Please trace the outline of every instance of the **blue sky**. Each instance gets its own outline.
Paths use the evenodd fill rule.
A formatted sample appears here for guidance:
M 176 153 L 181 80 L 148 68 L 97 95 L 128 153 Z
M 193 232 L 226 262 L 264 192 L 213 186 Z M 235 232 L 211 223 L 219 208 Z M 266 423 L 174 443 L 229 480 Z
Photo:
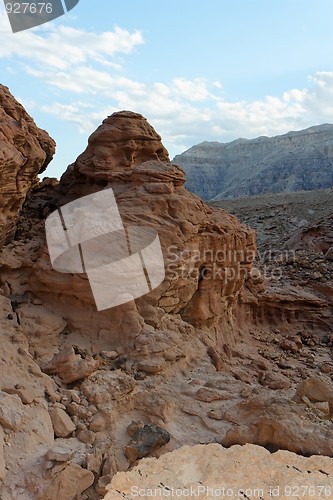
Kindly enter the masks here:
M 0 79 L 24 105 L 40 127 L 45 128 L 57 142 L 57 153 L 47 172 L 49 176 L 60 176 L 85 148 L 89 136 L 105 117 L 118 110 L 127 109 L 142 113 L 161 135 L 171 157 L 204 140 L 230 141 L 242 137 L 250 138 L 262 135 L 273 135 L 333 121 L 333 2 L 329 0 L 250 0 L 82 0 L 69 14 L 40 27 L 13 35 L 2 4 L 0 8 Z

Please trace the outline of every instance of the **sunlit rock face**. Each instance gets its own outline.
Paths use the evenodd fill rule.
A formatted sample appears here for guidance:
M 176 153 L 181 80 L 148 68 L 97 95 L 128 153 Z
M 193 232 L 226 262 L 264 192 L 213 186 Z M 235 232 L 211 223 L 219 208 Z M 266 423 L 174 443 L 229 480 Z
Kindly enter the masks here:
M 1 177 L 0 192 L 0 246 L 9 241 L 15 233 L 17 221 L 24 201 L 28 192 L 37 182 L 37 175 L 43 171 L 51 160 L 55 151 L 55 143 L 44 130 L 37 127 L 33 120 L 11 94 L 6 86 L 0 85 L 0 173 Z
M 109 116 L 89 139 L 87 148 L 67 170 L 56 189 L 59 206 L 63 205 L 73 200 L 112 187 L 124 227 L 144 226 L 154 228 L 158 233 L 164 257 L 165 277 L 163 283 L 154 290 L 133 302 L 102 312 L 98 315 L 94 314 L 95 307 L 88 281 L 79 276 L 71 276 L 54 272 L 50 265 L 48 253 L 45 244 L 36 267 L 36 279 L 33 284 L 34 292 L 42 293 L 47 290 L 53 305 L 62 302 L 61 308 L 70 322 L 84 332 L 90 330 L 93 321 L 95 331 L 112 330 L 109 347 L 127 350 L 131 340 L 144 330 L 145 323 L 156 328 L 166 314 L 177 314 L 186 322 L 195 326 L 211 328 L 222 323 L 225 328 L 225 338 L 232 334 L 232 309 L 246 278 L 250 272 L 255 251 L 255 236 L 253 231 L 240 224 L 235 217 L 222 210 L 209 208 L 197 197 L 184 189 L 185 177 L 183 171 L 171 163 L 159 136 L 143 116 L 126 111 Z

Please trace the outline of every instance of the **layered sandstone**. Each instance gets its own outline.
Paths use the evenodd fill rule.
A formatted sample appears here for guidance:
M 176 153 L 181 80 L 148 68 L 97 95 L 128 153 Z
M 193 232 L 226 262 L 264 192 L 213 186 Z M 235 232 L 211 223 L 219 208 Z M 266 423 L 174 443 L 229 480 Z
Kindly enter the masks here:
M 0 157 L 1 173 L 0 196 L 0 247 L 12 238 L 16 229 L 16 224 L 23 204 L 30 189 L 37 184 L 37 175 L 45 170 L 55 151 L 55 143 L 44 130 L 39 129 L 23 107 L 10 93 L 7 87 L 0 85 Z
M 61 179 L 55 194 L 58 204 L 62 205 L 76 198 L 111 187 L 115 195 L 122 220 L 125 226 L 146 226 L 155 228 L 158 232 L 164 256 L 166 276 L 162 284 L 150 293 L 134 302 L 97 314 L 90 288 L 86 278 L 81 275 L 60 274 L 52 270 L 46 245 L 41 248 L 29 289 L 54 309 L 61 311 L 68 321 L 84 335 L 91 345 L 100 346 L 126 352 L 131 341 L 145 330 L 145 324 L 157 327 L 166 314 L 177 314 L 185 321 L 196 326 L 210 328 L 220 323 L 225 324 L 225 337 L 233 335 L 229 315 L 238 293 L 251 269 L 255 248 L 254 232 L 239 224 L 237 220 L 222 210 L 213 210 L 205 206 L 199 199 L 184 188 L 185 179 L 183 171 L 171 163 L 158 135 L 141 115 L 127 112 L 119 112 L 106 119 L 89 140 L 88 147 L 68 169 Z M 97 335 L 91 335 L 92 328 L 96 331 Z M 106 331 L 112 331 L 112 335 L 107 336 Z

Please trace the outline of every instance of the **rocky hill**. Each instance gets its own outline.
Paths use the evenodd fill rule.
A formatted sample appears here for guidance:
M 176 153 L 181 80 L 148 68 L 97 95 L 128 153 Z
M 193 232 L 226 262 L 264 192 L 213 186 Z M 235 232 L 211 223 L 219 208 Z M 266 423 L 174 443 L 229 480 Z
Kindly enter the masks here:
M 333 186 L 333 125 L 325 124 L 296 132 L 292 132 L 276 137 L 261 137 L 251 140 L 239 139 L 229 143 L 209 142 L 204 142 L 175 157 L 173 162 L 183 168 L 186 173 L 186 187 L 204 200 L 215 199 L 234 198 L 267 193 L 289 192 L 327 188 Z
M 309 463 L 288 456 L 287 463 L 302 470 L 320 470 L 329 480 L 333 457 L 333 333 L 333 221 L 330 212 L 312 214 L 311 220 L 290 228 L 287 238 L 274 239 L 274 254 L 256 254 L 255 231 L 221 208 L 209 206 L 184 188 L 184 171 L 172 164 L 159 136 L 143 116 L 125 110 L 107 117 L 91 136 L 86 149 L 67 169 L 61 179 L 36 179 L 54 149 L 54 142 L 25 115 L 13 112 L 22 109 L 7 88 L 0 86 L 2 149 L 8 153 L 0 161 L 0 185 L 8 201 L 7 185 L 11 186 L 9 203 L 1 204 L 0 295 L 0 498 L 6 500 L 96 500 L 104 497 L 109 483 L 120 491 L 116 473 L 129 471 L 145 457 L 158 457 L 183 446 L 214 443 L 224 457 L 223 447 L 253 443 L 269 451 L 288 450 L 302 456 L 325 455 L 327 459 Z M 45 219 L 68 203 L 95 193 L 107 193 L 112 187 L 124 228 L 140 225 L 158 232 L 165 264 L 165 277 L 162 283 L 144 296 L 98 312 L 86 272 L 58 272 L 52 267 L 45 236 Z M 20 155 L 25 153 L 25 187 L 14 189 Z M 96 231 L 110 218 L 100 204 Z M 316 471 L 314 486 L 320 483 Z M 65 232 L 61 224 L 55 232 Z

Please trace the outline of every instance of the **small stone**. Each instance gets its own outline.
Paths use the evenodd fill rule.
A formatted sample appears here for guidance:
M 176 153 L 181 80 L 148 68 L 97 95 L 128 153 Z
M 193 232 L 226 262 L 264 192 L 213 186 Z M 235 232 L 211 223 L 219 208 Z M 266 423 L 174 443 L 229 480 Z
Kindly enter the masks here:
M 296 353 L 298 352 L 299 348 L 295 342 L 291 340 L 283 339 L 280 344 L 280 347 L 284 350 L 289 351 L 295 354 Z
M 209 403 L 214 401 L 231 399 L 232 395 L 229 393 L 225 391 L 220 391 L 203 387 L 198 390 L 195 394 L 195 399 L 199 400 L 200 401 Z
M 295 400 L 303 399 L 303 396 L 306 396 L 310 401 L 314 403 L 323 402 L 328 402 L 331 408 L 333 407 L 333 385 L 332 381 L 320 376 L 314 376 L 316 377 L 311 377 L 299 383 L 297 387 L 295 396 Z
M 295 369 L 295 366 L 289 362 L 287 361 L 282 360 L 277 363 L 277 366 L 282 369 Z
M 269 369 L 269 367 L 268 363 L 261 359 L 257 359 L 252 361 L 252 364 L 262 370 L 266 370 L 265 371 Z
M 301 398 L 301 399 L 307 406 L 311 407 L 311 401 L 307 397 L 303 395 Z
M 100 361 L 95 359 L 91 356 L 82 357 L 80 354 L 77 354 L 72 346 L 68 346 L 54 356 L 44 367 L 43 371 L 48 374 L 57 374 L 60 378 L 62 382 L 67 384 L 79 380 L 84 379 L 98 369 L 100 365 Z
M 91 416 L 91 415 L 87 407 L 81 405 L 74 402 L 72 402 L 67 406 L 67 410 L 70 415 L 73 416 L 77 416 L 82 419 L 85 419 Z
M 330 411 L 330 407 L 328 402 L 327 401 L 325 402 L 319 402 L 314 404 L 314 407 L 325 415 L 329 415 Z
M 328 363 L 322 363 L 322 365 L 320 367 L 320 371 L 323 373 L 330 373 L 332 370 L 332 368 L 330 364 Z
M 211 410 L 207 412 L 207 416 L 212 419 L 215 420 L 223 420 L 224 415 L 224 411 L 220 410 L 222 409 L 218 409 L 216 410 Z
M 93 452 L 93 453 L 87 455 L 87 469 L 92 472 L 96 473 L 99 477 L 100 474 L 103 460 L 103 456 L 102 452 L 99 448 L 95 448 Z
M 59 408 L 60 408 L 66 411 L 66 406 L 58 402 L 56 402 L 55 404 L 54 402 L 54 407 Z
M 76 426 L 67 413 L 63 409 L 54 407 L 49 411 L 50 415 L 53 426 L 54 432 L 57 437 L 65 438 L 70 436 L 75 430 Z
M 150 359 L 147 359 L 142 361 L 138 363 L 137 368 L 140 371 L 142 371 L 149 374 L 155 374 L 159 373 L 164 369 L 166 365 L 166 361 L 162 358 L 154 358 Z
M 45 456 L 46 460 L 61 462 L 65 462 L 70 460 L 74 455 L 74 451 L 60 447 L 61 446 L 55 446 L 49 450 Z
M 91 423 L 90 421 L 89 429 L 94 432 L 100 432 L 106 430 L 108 427 L 108 422 L 105 416 L 101 413 L 97 413 L 92 419 Z
M 82 443 L 89 444 L 93 445 L 96 439 L 96 436 L 94 432 L 90 430 L 86 429 L 80 429 L 76 434 L 77 437 Z
M 241 396 L 244 398 L 246 398 L 250 396 L 252 392 L 252 391 L 251 387 L 245 387 L 241 392 Z
M 88 408 L 88 410 L 91 415 L 95 415 L 98 411 L 99 410 L 95 407 L 97 406 L 91 405 L 89 405 Z
M 60 401 L 62 405 L 64 405 L 67 409 L 67 407 L 70 403 L 71 402 L 69 397 L 65 396 L 64 395 L 61 399 L 61 401 Z
M 80 404 L 81 400 L 81 399 L 78 393 L 74 391 L 71 391 L 71 397 L 72 401 L 78 404 Z
M 132 437 L 137 433 L 139 429 L 143 429 L 145 424 L 144 423 L 143 421 L 133 421 L 127 428 L 127 433 Z

